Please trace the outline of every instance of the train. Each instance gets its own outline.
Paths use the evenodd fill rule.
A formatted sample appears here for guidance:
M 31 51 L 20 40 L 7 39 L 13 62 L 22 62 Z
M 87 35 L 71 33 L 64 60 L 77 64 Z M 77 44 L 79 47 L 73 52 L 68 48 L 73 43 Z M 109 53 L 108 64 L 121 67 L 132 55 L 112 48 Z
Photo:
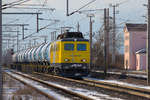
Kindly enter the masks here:
M 64 33 L 59 35 L 58 36 L 56 40 L 52 42 L 44 43 L 41 44 L 15 53 L 12 56 L 12 61 L 11 68 L 19 70 L 34 71 L 38 72 L 49 73 L 66 77 L 80 77 L 87 76 L 89 73 L 90 53 L 90 47 L 89 40 L 84 38 L 82 33 L 80 32 L 68 32 L 68 31 Z

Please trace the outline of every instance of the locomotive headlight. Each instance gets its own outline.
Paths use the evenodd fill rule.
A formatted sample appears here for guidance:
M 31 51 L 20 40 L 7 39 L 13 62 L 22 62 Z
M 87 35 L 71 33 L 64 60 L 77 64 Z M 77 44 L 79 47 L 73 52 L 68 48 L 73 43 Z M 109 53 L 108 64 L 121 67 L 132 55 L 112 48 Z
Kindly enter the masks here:
M 64 59 L 65 62 L 66 60 L 66 62 L 70 60 L 68 59 Z
M 86 62 L 86 60 L 84 59 L 80 60 L 83 62 Z

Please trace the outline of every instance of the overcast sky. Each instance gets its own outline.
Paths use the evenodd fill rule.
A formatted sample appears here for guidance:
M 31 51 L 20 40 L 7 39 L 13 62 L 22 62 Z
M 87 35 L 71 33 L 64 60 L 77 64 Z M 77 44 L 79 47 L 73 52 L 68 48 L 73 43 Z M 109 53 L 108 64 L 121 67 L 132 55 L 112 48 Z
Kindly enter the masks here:
M 92 3 L 88 6 L 81 10 L 98 9 L 110 8 L 110 16 L 112 16 L 112 8 L 108 5 L 113 4 L 120 4 L 118 5 L 120 6 L 115 9 L 120 12 L 116 16 L 117 24 L 120 25 L 124 26 L 125 21 L 126 22 L 135 23 L 145 23 L 145 18 L 141 16 L 145 16 L 147 12 L 145 7 L 142 5 L 147 3 L 147 0 L 96 0 L 96 1 Z M 66 0 L 29 0 L 31 1 L 24 4 L 41 4 L 43 5 L 45 1 L 47 1 L 44 7 L 51 8 L 55 8 L 56 10 L 52 12 L 53 11 L 42 11 L 43 14 L 39 16 L 42 18 L 53 19 L 59 19 L 60 21 L 59 23 L 51 26 L 49 27 L 54 27 L 58 28 L 66 26 L 69 26 L 74 27 L 74 31 L 76 30 L 77 22 L 81 23 L 80 24 L 80 32 L 81 30 L 84 34 L 88 32 L 89 30 L 89 18 L 87 17 L 87 13 L 81 13 L 83 14 L 75 13 L 74 15 L 67 17 L 66 14 Z M 26 35 L 28 35 L 36 31 L 36 17 L 32 15 L 24 16 L 13 15 L 9 16 L 7 15 L 3 15 L 3 23 L 21 23 L 30 24 L 30 26 L 26 28 L 31 29 L 30 31 L 26 31 Z M 103 11 L 101 10 L 102 11 L 92 12 L 87 12 L 90 13 L 94 13 L 95 15 L 94 19 L 93 17 L 94 23 L 94 27 L 93 31 L 95 32 L 99 30 L 103 22 Z M 89 2 L 93 0 L 69 0 L 69 12 L 72 12 L 88 3 Z M 24 12 L 22 11 L 29 12 L 38 12 L 34 10 L 13 9 L 9 8 L 10 9 L 3 10 L 3 12 Z M 40 35 L 48 35 L 50 39 L 50 32 L 55 31 L 53 30 L 44 30 L 37 34 Z M 50 21 L 40 21 L 40 27 L 43 27 L 51 23 Z M 10 2 L 17 1 L 18 0 L 3 0 L 3 4 L 12 3 Z M 122 30 L 124 29 L 120 29 L 118 30 Z M 60 30 L 58 33 L 59 34 Z

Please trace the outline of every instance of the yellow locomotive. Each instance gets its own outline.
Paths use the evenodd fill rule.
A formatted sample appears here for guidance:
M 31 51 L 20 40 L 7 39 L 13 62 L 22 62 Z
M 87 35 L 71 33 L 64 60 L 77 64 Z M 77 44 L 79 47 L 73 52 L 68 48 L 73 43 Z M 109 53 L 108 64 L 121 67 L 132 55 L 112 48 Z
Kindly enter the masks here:
M 33 67 L 33 68 L 35 71 L 46 72 L 54 73 L 58 75 L 69 77 L 78 77 L 87 76 L 89 72 L 89 67 L 90 53 L 89 40 L 83 38 L 83 36 L 81 32 L 67 32 L 63 34 L 62 34 L 57 37 L 57 40 L 50 43 L 46 43 L 29 49 L 18 53 L 15 53 L 13 56 L 15 68 L 19 69 L 23 69 L 19 67 L 25 66 L 24 67 L 28 66 Z

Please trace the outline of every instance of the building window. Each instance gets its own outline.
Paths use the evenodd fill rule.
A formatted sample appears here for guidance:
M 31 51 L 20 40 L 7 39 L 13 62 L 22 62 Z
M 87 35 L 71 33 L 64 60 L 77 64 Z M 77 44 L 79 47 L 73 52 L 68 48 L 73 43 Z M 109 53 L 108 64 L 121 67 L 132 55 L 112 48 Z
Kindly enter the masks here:
M 129 50 L 129 46 L 127 44 L 125 47 L 125 52 L 128 52 Z

